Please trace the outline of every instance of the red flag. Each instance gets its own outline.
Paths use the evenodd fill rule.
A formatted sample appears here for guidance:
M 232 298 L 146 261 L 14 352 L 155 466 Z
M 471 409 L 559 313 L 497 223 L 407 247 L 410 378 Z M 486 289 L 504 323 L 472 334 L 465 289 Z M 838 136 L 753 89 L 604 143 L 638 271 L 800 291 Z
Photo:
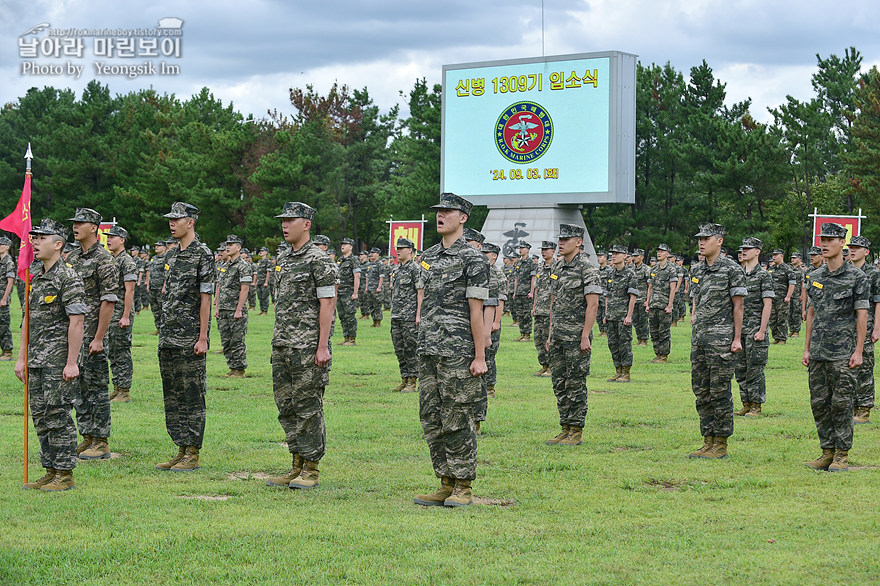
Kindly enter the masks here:
M 18 258 L 18 274 L 24 281 L 26 273 L 34 259 L 34 255 L 30 240 L 29 233 L 32 228 L 31 213 L 31 174 L 29 170 L 26 174 L 25 182 L 21 196 L 15 211 L 0 222 L 0 229 L 16 234 L 20 238 L 21 242 Z

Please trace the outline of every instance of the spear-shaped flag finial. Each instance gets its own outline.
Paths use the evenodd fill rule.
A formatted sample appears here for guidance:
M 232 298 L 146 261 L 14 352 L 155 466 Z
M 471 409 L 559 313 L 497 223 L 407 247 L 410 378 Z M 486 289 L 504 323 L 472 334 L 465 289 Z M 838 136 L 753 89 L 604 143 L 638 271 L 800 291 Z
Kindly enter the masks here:
M 28 143 L 27 149 L 26 153 L 24 157 L 27 161 L 26 168 L 27 171 L 30 171 L 31 167 L 31 161 L 33 158 L 33 156 L 30 143 Z

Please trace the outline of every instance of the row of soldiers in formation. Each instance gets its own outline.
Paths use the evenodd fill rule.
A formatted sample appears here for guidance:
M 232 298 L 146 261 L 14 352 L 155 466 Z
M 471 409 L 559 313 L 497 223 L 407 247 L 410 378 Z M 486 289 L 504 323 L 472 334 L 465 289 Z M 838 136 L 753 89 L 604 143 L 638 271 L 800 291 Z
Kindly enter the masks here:
M 472 502 L 470 484 L 476 475 L 476 436 L 494 380 L 494 360 L 504 303 L 510 291 L 495 263 L 500 249 L 473 231 L 462 237 L 471 203 L 453 194 L 441 194 L 436 225 L 443 241 L 416 260 L 413 242 L 397 241 L 400 263 L 392 273 L 392 336 L 400 363 L 403 390 L 420 378 L 420 417 L 441 489 L 414 499 L 419 504 L 456 506 Z M 72 220 L 79 245 L 65 263 L 57 264 L 68 228 L 49 219 L 33 230 L 36 259 L 31 293 L 33 334 L 27 363 L 32 375 L 32 408 L 47 474 L 29 487 L 61 491 L 73 487 L 72 471 L 75 460 L 108 458 L 109 416 L 105 356 L 101 366 L 107 309 L 123 295 L 125 314 L 136 271 L 106 260 L 124 253 L 125 230 L 111 231 L 105 260 L 94 236 L 101 218 L 94 210 L 80 209 Z M 276 260 L 276 318 L 272 357 L 274 395 L 294 463 L 289 473 L 269 480 L 269 484 L 311 489 L 318 484 L 317 463 L 324 454 L 323 389 L 328 381 L 333 310 L 339 309 L 344 331 L 353 321 L 360 269 L 351 258 L 352 241 L 343 241 L 342 256 L 335 264 L 309 235 L 314 209 L 293 201 L 279 215 L 287 247 Z M 752 288 L 745 278 L 756 270 L 760 241 L 746 238 L 741 249 L 743 268 L 719 253 L 724 227 L 705 224 L 698 235 L 702 257 L 687 280 L 692 307 L 692 381 L 705 445 L 691 457 L 726 458 L 733 412 L 729 386 L 736 363 L 748 375 L 739 382 L 744 403 L 763 403 L 763 368 L 760 358 L 774 292 L 769 284 Z M 219 326 L 221 310 L 240 322 L 252 278 L 228 268 L 238 260 L 236 238 L 228 238 L 229 259 L 218 268 L 194 233 L 198 209 L 178 201 L 168 215 L 172 234 L 181 246 L 166 253 L 158 350 L 168 429 L 179 453 L 156 468 L 177 471 L 197 470 L 204 427 L 205 362 L 212 294 Z M 611 273 L 606 279 L 582 251 L 583 228 L 560 225 L 558 259 L 552 262 L 554 243 L 544 243 L 546 273 L 529 274 L 532 315 L 545 293 L 541 278 L 549 291 L 547 340 L 543 345 L 557 400 L 562 431 L 547 444 L 579 445 L 587 409 L 586 377 L 589 369 L 593 325 L 601 303 L 612 356 L 626 336 L 639 294 L 624 248 L 612 247 Z M 852 413 L 848 437 L 839 416 L 841 370 L 831 359 L 856 346 L 848 360 L 850 370 L 862 365 L 862 291 L 838 292 L 833 278 L 841 273 L 832 246 L 827 264 L 811 272 L 806 292 L 808 341 L 803 363 L 810 366 L 810 385 L 823 456 L 809 466 L 833 470 L 846 469 L 846 453 L 852 442 Z M 646 313 L 656 310 L 671 318 L 680 281 L 663 246 L 649 280 Z M 224 278 L 239 285 L 232 310 L 221 299 Z M 846 336 L 844 302 L 853 302 L 853 336 Z M 74 451 L 75 433 L 69 412 L 74 406 L 83 441 Z M 823 226 L 823 243 L 842 239 L 837 228 Z M 755 312 L 733 310 L 743 306 L 760 306 L 757 332 L 752 333 Z M 121 314 L 111 321 L 121 329 L 131 329 Z M 746 402 L 751 379 L 758 394 Z M 15 370 L 23 376 L 23 352 Z M 75 323 L 83 316 L 79 337 Z

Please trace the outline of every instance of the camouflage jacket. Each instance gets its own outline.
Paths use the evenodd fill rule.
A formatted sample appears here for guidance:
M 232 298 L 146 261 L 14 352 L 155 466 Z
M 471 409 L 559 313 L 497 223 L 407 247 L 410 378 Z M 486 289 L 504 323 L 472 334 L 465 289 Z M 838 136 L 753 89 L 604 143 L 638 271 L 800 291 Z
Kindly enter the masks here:
M 119 276 L 117 293 L 118 301 L 115 305 L 113 317 L 115 321 L 121 318 L 124 312 L 125 286 L 125 282 L 136 282 L 138 274 L 137 271 L 137 266 L 134 259 L 126 251 L 122 251 L 117 256 L 113 257 L 117 270 Z
M 537 317 L 548 317 L 550 313 L 551 283 L 550 275 L 554 263 L 548 264 L 542 262 L 537 265 L 536 275 L 535 298 L 533 315 Z
M 603 267 L 599 267 L 598 269 L 600 284 L 603 290 L 602 296 L 607 295 L 607 290 L 608 280 L 610 279 L 611 273 L 613 270 L 612 265 L 607 264 Z M 601 298 L 600 303 L 604 302 Z
M 217 285 L 217 305 L 219 310 L 229 310 L 234 311 L 237 307 L 242 286 L 246 284 L 249 286 L 253 284 L 252 268 L 251 263 L 239 257 L 219 269 Z M 248 305 L 246 301 L 241 309 L 243 313 L 248 311 Z
M 746 292 L 744 300 L 744 311 L 742 329 L 743 337 L 747 334 L 752 335 L 760 329 L 763 310 L 763 302 L 765 298 L 774 298 L 775 294 L 771 277 L 768 271 L 764 269 L 759 264 L 750 272 L 744 270 Z
M 637 285 L 635 272 L 632 267 L 625 266 L 620 271 L 612 266 L 609 275 L 606 288 L 607 295 L 605 319 L 609 321 L 614 320 L 621 320 L 625 318 L 628 311 L 631 295 L 636 295 L 637 300 L 640 292 Z M 640 309 L 637 303 L 632 313 Z
M 2 297 L 5 292 L 8 282 L 8 278 L 17 279 L 17 266 L 11 255 L 7 254 L 0 258 L 0 280 L 2 280 L 2 284 L 0 284 L 0 300 Z M 11 300 L 12 299 L 7 299 L 7 305 Z M 10 292 L 10 298 L 11 296 L 11 290 Z
M 797 285 L 797 280 L 794 269 L 788 263 L 783 263 L 780 265 L 771 264 L 768 271 L 773 281 L 774 290 L 777 298 L 784 299 L 786 295 L 789 285 Z
M 880 270 L 873 264 L 866 261 L 861 268 L 868 280 L 869 290 L 869 301 L 865 347 L 872 343 L 871 336 L 875 323 L 874 316 L 875 304 L 880 302 Z
M 417 287 L 424 291 L 420 320 L 418 354 L 451 357 L 474 357 L 475 353 L 473 338 L 471 333 L 469 299 L 487 300 L 489 295 L 489 264 L 484 254 L 467 244 L 462 236 L 447 249 L 439 243 L 426 250 L 422 255 L 420 279 Z
M 635 275 L 636 283 L 636 287 L 639 292 L 637 296 L 637 306 L 643 304 L 647 299 L 647 291 L 648 281 L 650 278 L 651 269 L 644 261 L 641 265 L 637 266 L 634 262 L 631 267 Z
M 520 259 L 514 264 L 513 273 L 514 289 L 513 294 L 517 296 L 527 296 L 531 291 L 531 277 L 537 275 L 537 264 L 530 258 Z
M 584 326 L 587 303 L 586 295 L 601 295 L 602 289 L 599 283 L 598 270 L 583 253 L 578 253 L 568 263 L 563 256 L 556 260 L 552 266 L 550 275 L 551 285 L 551 314 L 550 339 L 554 341 L 580 341 Z
M 353 253 L 348 256 L 343 256 L 337 259 L 339 286 L 340 292 L 346 292 L 349 297 L 354 293 L 354 274 L 361 274 L 361 266 L 359 260 Z M 364 278 L 362 275 L 360 283 L 363 284 Z
M 63 368 L 67 362 L 69 316 L 86 313 L 83 283 L 78 274 L 60 259 L 47 271 L 43 273 L 44 263 L 38 260 L 31 264 L 30 319 L 30 329 L 27 364 L 29 368 Z
M 76 270 L 82 280 L 84 289 L 84 299 L 87 308 L 84 318 L 84 337 L 83 352 L 88 354 L 88 345 L 93 339 L 97 331 L 101 304 L 105 301 L 116 303 L 119 301 L 117 293 L 119 285 L 118 271 L 110 253 L 100 242 L 96 242 L 88 251 L 83 251 L 81 247 L 76 247 L 70 254 L 66 262 L 68 266 Z
M 148 262 L 149 278 L 148 289 L 155 291 L 161 290 L 164 280 L 164 276 L 165 254 L 157 254 Z
M 255 286 L 262 287 L 267 283 L 267 275 L 271 270 L 271 262 L 268 257 L 264 259 L 262 257 L 257 264 L 257 268 L 254 277 Z
M 379 280 L 384 277 L 384 267 L 380 260 L 368 261 L 366 264 L 366 273 L 367 281 L 366 286 L 369 287 L 370 291 L 375 292 L 379 284 Z M 383 285 L 385 284 L 383 280 Z
M 420 267 L 412 260 L 404 264 L 396 265 L 393 269 L 391 279 L 391 319 L 396 319 L 411 322 L 415 321 L 417 305 L 417 286 L 420 276 Z
M 702 261 L 695 269 L 691 280 L 695 307 L 692 331 L 692 345 L 713 347 L 729 353 L 734 334 L 733 297 L 744 297 L 746 293 L 745 275 L 740 265 L 731 259 L 719 255 L 711 266 Z
M 493 306 L 495 307 L 499 306 L 501 301 L 507 302 L 507 279 L 501 269 L 494 265 L 489 265 L 489 296 L 485 301 L 483 305 L 489 307 Z
M 274 334 L 272 342 L 273 346 L 317 351 L 319 340 L 320 298 L 333 299 L 336 295 L 336 268 L 328 255 L 310 240 L 298 250 L 289 249 L 278 257 L 275 271 L 276 285 L 276 296 Z
M 664 309 L 669 305 L 670 291 L 670 283 L 677 283 L 679 278 L 678 267 L 672 263 L 667 261 L 664 267 L 658 262 L 656 266 L 650 271 L 650 278 L 649 283 L 652 285 L 651 298 L 649 306 L 652 309 Z
M 214 292 L 215 273 L 213 256 L 210 250 L 196 238 L 182 251 L 179 246 L 165 254 L 165 293 L 163 297 L 163 320 L 160 328 L 159 341 L 159 348 L 192 348 L 198 340 L 200 331 L 201 294 L 210 294 Z
M 833 361 L 848 359 L 855 349 L 857 315 L 855 310 L 862 309 L 869 310 L 870 302 L 870 284 L 865 273 L 846 261 L 835 271 L 829 271 L 827 264 L 811 272 L 811 284 L 808 292 L 809 302 L 815 311 L 810 342 L 810 356 L 812 360 Z

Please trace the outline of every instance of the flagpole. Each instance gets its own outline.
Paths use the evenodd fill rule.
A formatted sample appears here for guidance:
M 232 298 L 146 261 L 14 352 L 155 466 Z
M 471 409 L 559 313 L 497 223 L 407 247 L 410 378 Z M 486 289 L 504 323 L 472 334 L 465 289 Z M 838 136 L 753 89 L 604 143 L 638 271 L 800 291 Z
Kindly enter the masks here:
M 29 310 L 30 284 L 30 273 L 28 268 L 25 272 L 25 298 L 22 339 L 24 362 L 24 419 L 23 423 L 24 427 L 23 434 L 24 438 L 23 447 L 23 472 L 24 484 L 29 483 L 28 472 L 29 448 L 29 371 L 28 366 L 29 332 L 30 319 Z M 32 178 L 31 161 L 33 157 L 29 142 L 25 157 L 26 159 L 26 184 Z M 30 237 L 27 235 L 23 235 L 21 240 L 25 237 Z

